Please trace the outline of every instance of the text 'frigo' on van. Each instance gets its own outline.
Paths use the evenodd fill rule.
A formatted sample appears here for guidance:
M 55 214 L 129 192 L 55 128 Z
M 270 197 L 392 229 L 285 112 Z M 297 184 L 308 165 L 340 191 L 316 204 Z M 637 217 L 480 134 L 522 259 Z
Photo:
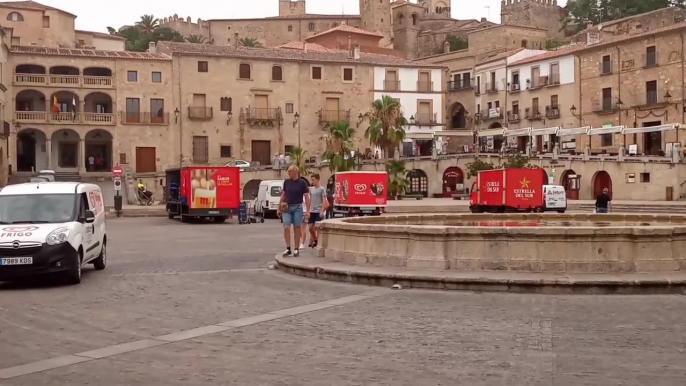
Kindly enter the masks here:
M 5 186 L 0 192 L 0 281 L 38 274 L 61 274 L 72 284 L 80 284 L 83 265 L 93 264 L 96 270 L 104 270 L 107 262 L 106 249 L 107 240 L 104 202 L 99 185 L 73 182 L 37 182 Z

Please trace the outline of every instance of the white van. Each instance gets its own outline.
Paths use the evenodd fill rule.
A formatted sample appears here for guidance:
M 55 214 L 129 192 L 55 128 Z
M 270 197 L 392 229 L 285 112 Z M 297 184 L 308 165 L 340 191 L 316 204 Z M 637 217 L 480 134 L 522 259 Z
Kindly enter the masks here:
M 284 180 L 269 180 L 260 182 L 258 193 L 254 205 L 256 214 L 264 214 L 265 217 L 269 215 L 275 215 L 278 210 L 278 206 L 283 188 Z
M 71 284 L 78 284 L 81 280 L 81 267 L 87 264 L 93 264 L 96 270 L 103 270 L 106 266 L 106 246 L 107 242 L 104 201 L 99 185 L 73 182 L 40 182 L 5 186 L 0 192 L 0 281 L 38 274 L 58 273 L 64 275 Z
M 556 211 L 560 213 L 564 213 L 567 208 L 567 203 L 566 192 L 563 186 L 555 185 L 543 185 L 543 199 L 546 211 Z

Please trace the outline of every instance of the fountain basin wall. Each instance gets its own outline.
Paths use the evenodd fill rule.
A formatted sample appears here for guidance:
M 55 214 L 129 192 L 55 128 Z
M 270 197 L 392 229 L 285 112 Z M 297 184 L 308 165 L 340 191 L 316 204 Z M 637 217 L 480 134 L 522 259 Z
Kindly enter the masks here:
M 436 270 L 545 272 L 554 273 L 605 273 L 672 272 L 686 271 L 686 215 L 671 215 L 525 214 L 413 214 L 411 215 L 349 218 L 326 221 L 320 224 L 322 249 L 320 255 L 330 260 L 348 263 Z

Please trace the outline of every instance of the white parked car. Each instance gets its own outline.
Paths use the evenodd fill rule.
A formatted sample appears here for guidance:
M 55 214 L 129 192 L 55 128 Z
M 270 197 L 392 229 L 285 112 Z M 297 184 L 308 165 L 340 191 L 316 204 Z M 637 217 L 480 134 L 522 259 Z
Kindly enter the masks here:
M 99 185 L 73 182 L 39 182 L 5 186 L 0 193 L 0 281 L 38 274 L 61 274 L 72 284 L 78 284 L 81 280 L 82 267 L 87 264 L 93 264 L 96 270 L 104 270 L 107 262 L 106 247 L 107 241 L 104 202 Z
M 237 167 L 242 171 L 243 171 L 251 167 L 251 163 L 249 161 L 241 160 L 234 160 L 229 162 L 224 166 L 231 167 Z

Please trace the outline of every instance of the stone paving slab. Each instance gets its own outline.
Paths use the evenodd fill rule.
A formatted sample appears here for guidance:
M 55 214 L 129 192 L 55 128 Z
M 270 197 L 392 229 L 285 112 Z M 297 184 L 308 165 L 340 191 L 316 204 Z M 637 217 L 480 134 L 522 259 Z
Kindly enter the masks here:
M 397 283 L 407 288 L 416 288 L 454 290 L 465 290 L 549 293 L 619 293 L 628 294 L 635 293 L 686 294 L 686 273 L 584 274 L 526 273 L 499 271 L 464 272 L 449 270 L 416 270 L 392 267 L 380 267 L 365 265 L 353 265 L 330 261 L 323 258 L 315 257 L 315 252 L 305 251 L 297 258 L 284 258 L 279 255 L 275 258 L 281 270 L 288 273 L 319 279 L 370 285 L 391 286 Z

